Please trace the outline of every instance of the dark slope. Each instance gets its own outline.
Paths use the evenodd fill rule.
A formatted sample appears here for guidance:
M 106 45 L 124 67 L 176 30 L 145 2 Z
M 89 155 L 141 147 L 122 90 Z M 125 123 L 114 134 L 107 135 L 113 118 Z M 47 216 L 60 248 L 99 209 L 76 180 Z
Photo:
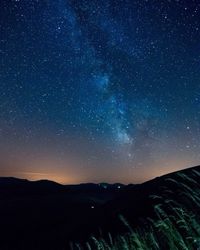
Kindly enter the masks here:
M 114 233 L 124 232 L 125 228 L 123 224 L 119 219 L 119 215 L 123 215 L 129 222 L 134 228 L 140 225 L 144 226 L 147 217 L 154 217 L 154 208 L 156 204 L 161 204 L 165 206 L 164 200 L 175 200 L 177 203 L 182 204 L 190 211 L 192 211 L 196 214 L 200 214 L 200 210 L 193 206 L 192 202 L 189 202 L 188 201 L 183 193 L 183 189 L 185 189 L 184 184 L 193 190 L 193 186 L 199 185 L 200 187 L 200 166 L 190 168 L 172 173 L 151 180 L 139 185 L 129 185 L 123 188 L 122 190 L 116 198 L 108 202 L 103 206 L 102 210 L 104 214 L 104 219 L 102 222 L 102 227 L 107 231 L 111 231 Z M 191 180 L 195 181 L 194 185 Z
M 41 195 L 56 193 L 64 191 L 66 191 L 68 188 L 62 185 L 52 181 L 47 180 L 33 181 L 29 181 L 25 179 L 21 179 L 10 177 L 0 177 L 0 199 L 4 197 L 5 198 L 17 196 L 36 195 L 38 194 Z
M 107 184 L 107 188 L 101 185 L 95 184 L 85 184 L 64 186 L 54 182 L 45 180 L 39 181 L 31 181 L 12 178 L 0 178 L 0 249 L 19 249 L 21 250 L 26 249 L 33 250 L 46 249 L 50 250 L 63 249 L 64 244 L 66 246 L 69 239 L 76 237 L 80 238 L 88 236 L 93 229 L 93 225 L 98 224 L 99 217 L 96 214 L 96 209 L 109 200 L 114 198 L 119 191 L 116 185 L 111 185 Z
M 200 184 L 200 175 L 194 175 L 194 171 L 200 172 L 200 166 L 173 173 L 154 179 L 140 185 L 132 185 L 124 186 L 120 184 L 109 185 L 105 183 L 99 184 L 85 184 L 64 186 L 50 181 L 44 181 L 30 182 L 26 180 L 21 180 L 13 178 L 0 178 L 0 219 L 1 223 L 0 232 L 0 249 L 15 250 L 33 249 L 38 250 L 47 250 L 68 249 L 68 244 L 69 240 L 75 240 L 84 242 L 92 232 L 98 236 L 101 228 L 105 232 L 110 231 L 114 234 L 127 230 L 118 218 L 118 214 L 123 214 L 133 226 L 144 225 L 145 218 L 148 216 L 153 216 L 153 207 L 157 202 L 161 202 L 160 198 L 150 198 L 151 195 L 164 196 L 185 202 L 184 197 L 180 197 L 177 183 L 182 182 L 189 184 L 187 178 L 193 177 Z M 186 204 L 192 211 L 192 204 Z M 180 174 L 188 177 L 183 179 Z M 196 213 L 200 213 L 200 211 L 193 211 Z M 168 193 L 169 188 L 172 192 Z

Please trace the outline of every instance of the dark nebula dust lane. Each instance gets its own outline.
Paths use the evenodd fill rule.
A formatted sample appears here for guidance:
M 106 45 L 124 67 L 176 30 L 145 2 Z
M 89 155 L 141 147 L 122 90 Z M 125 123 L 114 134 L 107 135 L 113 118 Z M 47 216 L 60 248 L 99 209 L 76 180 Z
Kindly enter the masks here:
M 169 172 L 199 164 L 200 160 L 200 83 L 200 2 L 196 0 L 187 1 L 183 0 L 158 1 L 154 0 L 93 0 L 60 0 L 56 1 L 50 0 L 43 1 L 37 0 L 2 0 L 0 4 L 0 169 L 0 176 L 13 176 L 31 179 L 50 179 L 64 183 L 93 182 L 141 182 Z

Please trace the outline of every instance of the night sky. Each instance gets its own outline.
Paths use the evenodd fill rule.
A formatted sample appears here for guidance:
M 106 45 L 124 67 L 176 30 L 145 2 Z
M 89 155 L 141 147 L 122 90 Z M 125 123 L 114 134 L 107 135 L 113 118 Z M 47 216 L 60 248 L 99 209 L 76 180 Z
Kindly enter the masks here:
M 199 164 L 200 158 L 200 0 L 56 0 L 0 0 L 0 175 L 32 179 L 50 179 L 64 183 L 97 182 L 109 182 L 138 183 L 172 171 Z

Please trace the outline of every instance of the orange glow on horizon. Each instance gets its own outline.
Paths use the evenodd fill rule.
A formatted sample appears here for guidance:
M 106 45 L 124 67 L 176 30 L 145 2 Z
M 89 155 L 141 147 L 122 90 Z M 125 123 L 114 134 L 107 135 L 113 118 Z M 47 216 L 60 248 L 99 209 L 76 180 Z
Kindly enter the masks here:
M 174 158 L 168 159 L 158 159 L 157 162 L 136 167 L 129 166 L 117 165 L 112 168 L 105 168 L 106 165 L 101 168 L 100 167 L 90 166 L 86 169 L 83 164 L 71 160 L 67 158 L 60 160 L 56 157 L 47 155 L 39 156 L 35 158 L 28 157 L 23 155 L 14 160 L 10 158 L 6 161 L 1 161 L 2 170 L 1 168 L 0 176 L 10 176 L 18 178 L 27 179 L 33 181 L 39 180 L 43 179 L 50 180 L 63 184 L 73 184 L 86 183 L 90 182 L 97 183 L 103 182 L 114 183 L 118 182 L 126 184 L 132 183 L 137 184 L 147 181 L 166 174 L 190 167 L 195 166 L 199 164 L 199 162 L 184 158 L 184 157 L 177 159 L 174 155 Z

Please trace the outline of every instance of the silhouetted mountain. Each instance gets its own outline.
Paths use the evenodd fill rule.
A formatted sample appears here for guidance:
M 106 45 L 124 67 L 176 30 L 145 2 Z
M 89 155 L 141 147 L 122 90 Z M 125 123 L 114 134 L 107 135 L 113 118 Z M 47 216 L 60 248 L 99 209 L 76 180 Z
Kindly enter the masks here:
M 125 228 L 124 227 L 119 219 L 119 215 L 123 215 L 130 223 L 134 227 L 140 225 L 144 225 L 144 219 L 154 216 L 154 208 L 157 203 L 164 205 L 163 201 L 160 197 L 166 197 L 169 201 L 169 199 L 174 200 L 178 203 L 183 203 L 190 211 L 194 210 L 192 203 L 186 203 L 184 195 L 182 193 L 182 188 L 177 184 L 182 183 L 184 184 L 182 185 L 189 186 L 192 190 L 193 186 L 191 179 L 196 182 L 193 184 L 200 183 L 200 166 L 194 167 L 175 172 L 162 176 L 138 185 L 133 185 L 131 184 L 124 187 L 118 195 L 112 200 L 107 202 L 102 208 L 103 214 L 104 214 L 101 226 L 106 231 L 111 231 L 118 234 L 121 230 L 123 232 Z M 200 214 L 200 210 L 196 212 L 196 207 L 194 213 Z M 152 200 L 152 196 L 157 197 Z
M 65 191 L 67 188 L 64 186 L 55 182 L 47 180 L 31 181 L 29 181 L 25 179 L 21 179 L 10 177 L 0 177 L 0 197 L 3 196 L 11 197 L 9 196 L 23 195 L 44 194 L 48 194 L 60 192 Z
M 13 177 L 0 177 L 0 185 L 13 185 L 25 183 L 28 183 L 28 180 L 24 179 L 20 179 Z
M 84 242 L 88 238 L 90 234 L 100 235 L 102 231 L 110 231 L 115 234 L 126 230 L 118 218 L 119 214 L 123 214 L 133 226 L 144 225 L 144 219 L 148 216 L 153 216 L 153 206 L 158 202 L 159 198 L 154 199 L 150 198 L 153 194 L 157 197 L 165 196 L 174 198 L 178 202 L 182 199 L 186 203 L 183 196 L 177 196 L 179 189 L 178 183 L 184 178 L 184 183 L 187 184 L 191 176 L 197 183 L 200 183 L 200 175 L 194 175 L 194 171 L 200 172 L 200 166 L 191 168 L 159 177 L 139 185 L 123 185 L 119 183 L 113 184 L 102 183 L 98 184 L 62 185 L 48 180 L 34 181 L 12 178 L 0 177 L 0 220 L 1 224 L 0 231 L 0 250 L 22 250 L 26 249 L 33 250 L 46 250 L 69 249 L 69 240 Z M 186 204 L 191 211 L 194 208 L 190 204 Z M 174 191 L 169 194 L 167 192 L 169 189 Z
M 80 229 L 84 232 L 79 234 L 87 236 L 92 229 L 93 225 L 96 224 L 99 219 L 96 213 L 96 208 L 115 197 L 119 191 L 116 187 L 108 184 L 109 188 L 107 189 L 98 184 L 63 185 L 47 180 L 31 181 L 9 177 L 0 177 L 0 219 L 1 223 L 0 232 L 0 249 L 27 249 L 22 247 L 29 245 L 29 249 L 60 249 L 65 243 L 67 246 L 67 241 L 75 235 L 78 236 Z

